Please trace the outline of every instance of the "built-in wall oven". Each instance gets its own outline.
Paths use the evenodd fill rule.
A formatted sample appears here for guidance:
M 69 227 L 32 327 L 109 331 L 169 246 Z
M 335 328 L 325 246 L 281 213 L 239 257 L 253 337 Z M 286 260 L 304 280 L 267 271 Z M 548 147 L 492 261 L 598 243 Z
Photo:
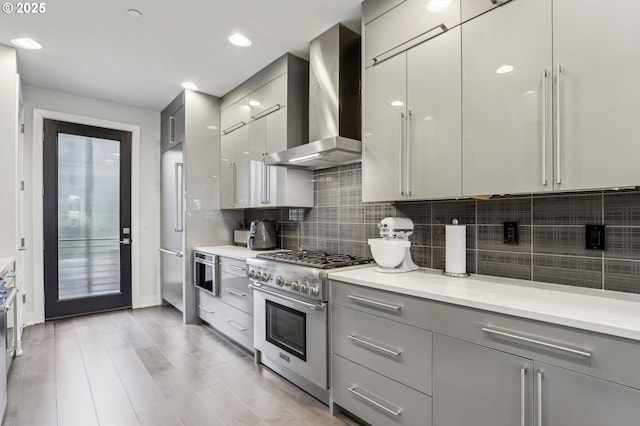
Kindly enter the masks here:
M 254 346 L 256 350 L 256 361 L 272 369 L 326 404 L 329 400 L 328 343 L 329 339 L 328 324 L 328 270 L 371 263 L 371 259 L 313 251 L 296 252 L 287 251 L 283 252 L 261 254 L 247 260 L 249 267 L 248 274 L 254 294 Z
M 194 269 L 193 274 L 194 285 L 199 288 L 207 291 L 215 296 L 219 295 L 219 256 L 198 251 L 194 251 L 193 260 Z

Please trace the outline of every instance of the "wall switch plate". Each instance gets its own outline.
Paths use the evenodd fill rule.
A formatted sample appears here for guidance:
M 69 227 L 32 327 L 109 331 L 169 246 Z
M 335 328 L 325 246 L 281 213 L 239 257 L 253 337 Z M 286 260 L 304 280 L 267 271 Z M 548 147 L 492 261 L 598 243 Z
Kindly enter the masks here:
M 605 250 L 605 245 L 606 225 L 586 225 L 586 233 L 585 237 L 586 245 L 586 249 L 597 250 Z
M 503 241 L 506 244 L 519 244 L 519 222 L 504 222 Z

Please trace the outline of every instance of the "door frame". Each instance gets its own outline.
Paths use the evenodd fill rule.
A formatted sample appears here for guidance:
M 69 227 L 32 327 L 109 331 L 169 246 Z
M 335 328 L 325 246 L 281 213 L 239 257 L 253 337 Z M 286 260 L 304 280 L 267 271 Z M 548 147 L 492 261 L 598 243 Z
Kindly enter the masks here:
M 32 211 L 35 219 L 33 223 L 33 289 L 34 311 L 32 320 L 24 323 L 32 324 L 44 322 L 45 317 L 44 306 L 44 256 L 43 247 L 44 235 L 43 218 L 44 214 L 42 193 L 35 188 L 43 188 L 43 153 L 44 119 L 49 119 L 92 126 L 109 128 L 131 132 L 131 223 L 132 227 L 131 268 L 132 308 L 146 306 L 141 296 L 141 274 L 140 265 L 141 259 L 140 181 L 140 126 L 127 123 L 118 122 L 41 109 L 34 108 L 33 113 L 33 207 Z

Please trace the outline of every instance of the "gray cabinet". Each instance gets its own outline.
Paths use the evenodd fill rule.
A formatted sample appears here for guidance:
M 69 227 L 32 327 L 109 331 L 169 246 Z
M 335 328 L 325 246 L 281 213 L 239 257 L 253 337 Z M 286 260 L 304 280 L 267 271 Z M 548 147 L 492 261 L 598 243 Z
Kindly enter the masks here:
M 264 165 L 264 155 L 284 150 L 308 141 L 308 62 L 294 56 L 287 54 L 266 67 L 229 93 L 223 98 L 222 123 L 223 144 L 222 167 L 222 178 L 227 184 L 221 199 L 223 208 L 272 207 L 313 207 L 313 172 Z
M 553 189 L 552 178 L 551 67 L 551 0 L 516 0 L 462 25 L 462 125 L 463 195 L 470 195 L 544 192 Z
M 640 26 L 636 24 L 640 13 L 640 2 L 628 1 L 610 2 L 604 9 L 598 2 L 574 0 L 553 0 L 553 50 L 554 72 L 555 143 L 554 186 L 561 191 L 632 186 L 640 185 L 640 169 L 636 163 L 640 155 L 640 146 L 637 142 L 640 134 L 640 81 L 637 77 L 640 73 Z
M 434 338 L 433 365 L 434 370 L 433 383 L 434 390 L 433 399 L 433 425 L 438 426 L 461 425 L 522 426 L 533 426 L 533 388 L 534 380 L 533 361 L 445 336 L 436 334 Z
M 184 142 L 185 136 L 185 109 L 183 103 L 174 101 L 164 110 L 161 125 L 161 151 L 164 152 Z
M 390 9 L 385 13 L 365 25 L 364 34 L 366 39 L 365 48 L 365 67 L 369 67 L 441 33 L 459 24 L 460 20 L 460 0 L 442 1 L 406 0 L 397 6 Z M 371 14 L 378 13 L 383 9 L 378 1 L 373 3 L 379 3 L 363 9 L 367 12 L 367 17 Z M 399 2 L 388 2 L 390 6 Z
M 313 207 L 313 172 L 265 165 L 265 155 L 281 151 L 300 144 L 302 136 L 288 123 L 299 119 L 300 114 L 288 106 L 288 98 L 296 95 L 288 90 L 289 74 L 283 74 L 251 94 L 249 102 L 252 120 L 249 127 L 249 147 L 251 164 L 250 169 L 250 207 L 271 207 L 280 206 Z
M 457 196 L 461 195 L 461 143 L 460 28 L 455 28 L 431 40 L 365 70 L 365 130 L 363 154 L 363 201 L 411 200 Z
M 221 208 L 225 209 L 238 208 L 246 208 L 250 206 L 249 193 L 250 166 L 249 143 L 249 126 L 242 126 L 227 134 L 223 134 L 221 138 L 221 185 L 220 200 Z
M 433 401 L 434 425 L 469 424 L 558 426 L 599 425 L 634 425 L 640 415 L 640 374 L 635 367 L 640 350 L 638 342 L 597 333 L 442 303 L 433 303 Z
M 331 282 L 331 298 L 332 402 L 331 406 L 345 409 L 372 424 L 407 425 L 431 425 L 432 361 L 432 333 L 427 329 L 430 324 L 430 302 L 421 299 L 339 282 Z
M 253 294 L 249 287 L 250 282 L 247 276 L 246 261 L 220 256 L 220 296 L 215 296 L 203 290 L 199 290 L 199 296 L 197 306 L 198 317 L 206 322 L 219 332 L 248 350 L 253 352 Z
M 541 363 L 535 362 L 536 387 L 540 386 L 540 392 L 536 391 L 536 413 L 541 413 L 541 417 L 536 424 L 542 426 L 600 426 L 604 425 L 631 426 L 638 424 L 640 417 L 640 391 L 624 386 L 572 371 Z

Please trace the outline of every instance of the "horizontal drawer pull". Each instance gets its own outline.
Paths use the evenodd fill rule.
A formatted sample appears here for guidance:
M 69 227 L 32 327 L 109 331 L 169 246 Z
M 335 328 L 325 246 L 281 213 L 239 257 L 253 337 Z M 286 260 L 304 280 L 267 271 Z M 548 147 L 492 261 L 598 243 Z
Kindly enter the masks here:
M 396 350 L 388 349 L 384 347 L 377 344 L 373 343 L 362 337 L 357 335 L 349 334 L 348 338 L 354 341 L 376 350 L 395 357 L 400 357 L 402 351 Z
M 210 310 L 206 307 L 202 305 L 198 305 L 201 309 L 208 313 L 213 314 L 216 312 Z
M 242 292 L 237 290 L 233 288 L 225 288 L 225 291 L 233 295 L 240 297 L 246 297 L 248 296 L 247 293 Z
M 230 268 L 243 271 L 246 271 L 246 267 L 242 267 L 234 265 L 226 265 Z
M 395 311 L 400 311 L 402 306 L 387 303 L 351 294 L 347 295 L 347 297 L 355 301 L 365 304 L 371 305 L 375 307 L 379 307 Z
M 288 296 L 263 288 L 261 284 L 250 284 L 249 287 L 254 290 L 264 293 L 270 296 L 278 298 L 304 306 L 312 310 L 322 311 L 325 307 L 325 303 L 321 303 L 315 304 L 306 302 L 293 297 Z
M 487 333 L 492 335 L 496 335 L 504 337 L 537 345 L 548 348 L 556 349 L 562 351 L 582 356 L 589 358 L 593 354 L 583 349 L 576 349 L 547 342 L 507 332 L 485 327 L 483 327 L 482 330 Z
M 363 400 L 367 402 L 373 406 L 382 410 L 385 412 L 397 417 L 401 415 L 402 409 L 395 407 L 389 408 L 382 404 L 374 400 L 373 398 L 382 399 L 382 398 L 376 396 L 376 395 L 369 392 L 356 386 L 353 386 L 348 388 L 349 391 Z M 369 394 L 370 396 L 365 395 L 362 392 Z
M 228 324 L 242 332 L 245 332 L 249 329 L 245 327 L 234 321 L 230 319 L 225 320 Z

